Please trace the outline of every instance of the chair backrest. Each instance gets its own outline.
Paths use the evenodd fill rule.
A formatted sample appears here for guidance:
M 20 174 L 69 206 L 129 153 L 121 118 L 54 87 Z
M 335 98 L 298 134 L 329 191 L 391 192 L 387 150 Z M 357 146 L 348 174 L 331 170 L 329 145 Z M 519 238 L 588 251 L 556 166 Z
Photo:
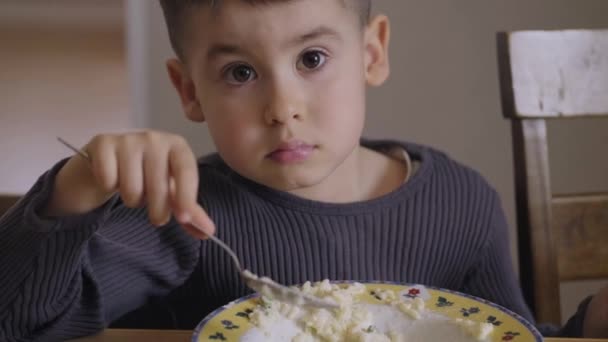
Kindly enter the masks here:
M 15 195 L 6 195 L 0 194 L 0 217 L 1 217 L 18 201 L 21 196 Z
M 557 196 L 551 192 L 546 125 L 546 121 L 574 117 L 601 116 L 608 117 L 608 30 L 558 30 L 552 31 L 528 31 L 500 32 L 497 36 L 498 59 L 503 113 L 506 118 L 511 120 L 515 175 L 520 274 L 522 289 L 539 322 L 561 324 L 559 283 L 563 280 L 601 279 L 608 278 L 608 194 L 581 194 L 565 196 Z

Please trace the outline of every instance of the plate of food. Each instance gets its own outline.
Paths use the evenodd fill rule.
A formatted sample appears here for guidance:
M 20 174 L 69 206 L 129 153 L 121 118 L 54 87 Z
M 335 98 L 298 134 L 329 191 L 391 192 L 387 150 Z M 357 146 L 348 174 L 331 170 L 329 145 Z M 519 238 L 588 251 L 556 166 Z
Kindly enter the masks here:
M 391 342 L 434 341 L 469 342 L 477 341 L 490 342 L 508 341 L 521 342 L 539 342 L 543 340 L 536 328 L 520 316 L 491 302 L 454 291 L 414 284 L 402 284 L 382 282 L 332 282 L 326 281 L 315 283 L 308 282 L 297 288 L 301 291 L 337 303 L 338 309 L 322 309 L 306 308 L 288 304 L 254 294 L 237 300 L 214 311 L 198 324 L 192 337 L 192 342 L 215 341 L 250 342 L 309 342 L 340 341 Z

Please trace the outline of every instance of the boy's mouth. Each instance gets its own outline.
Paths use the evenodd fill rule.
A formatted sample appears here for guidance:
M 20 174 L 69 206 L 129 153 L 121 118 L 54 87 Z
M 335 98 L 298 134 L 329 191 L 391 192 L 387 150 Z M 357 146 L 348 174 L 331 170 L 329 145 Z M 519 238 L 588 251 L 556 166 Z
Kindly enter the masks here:
M 297 140 L 292 140 L 290 141 L 281 143 L 276 149 L 267 155 L 267 158 L 279 163 L 283 164 L 287 164 L 301 162 L 307 160 L 315 150 L 316 146 Z

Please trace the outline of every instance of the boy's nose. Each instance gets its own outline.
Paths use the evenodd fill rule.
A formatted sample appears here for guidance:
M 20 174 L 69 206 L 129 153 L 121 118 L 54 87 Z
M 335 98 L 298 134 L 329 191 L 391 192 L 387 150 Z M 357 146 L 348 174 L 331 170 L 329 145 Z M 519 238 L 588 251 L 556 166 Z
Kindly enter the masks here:
M 302 119 L 302 109 L 297 100 L 294 96 L 290 96 L 279 91 L 280 92 L 275 92 L 268 103 L 264 112 L 264 116 L 265 122 L 269 125 L 279 125 L 287 123 L 290 120 L 298 120 Z
M 296 112 L 291 113 L 287 111 L 286 112 L 282 112 L 283 114 L 279 112 L 275 112 L 275 114 L 273 114 L 267 115 L 266 122 L 270 125 L 281 125 L 286 123 L 291 119 L 299 120 L 301 116 L 301 115 Z

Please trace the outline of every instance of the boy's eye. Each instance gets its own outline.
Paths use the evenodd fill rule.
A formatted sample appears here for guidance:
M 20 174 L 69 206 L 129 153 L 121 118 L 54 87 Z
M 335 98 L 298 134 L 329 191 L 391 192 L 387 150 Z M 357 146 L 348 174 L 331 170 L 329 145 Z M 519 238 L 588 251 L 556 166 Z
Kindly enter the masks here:
M 327 56 L 321 51 L 315 50 L 306 52 L 302 55 L 298 64 L 298 70 L 303 68 L 311 70 L 316 69 L 323 65 L 325 63 Z
M 225 73 L 225 76 L 229 83 L 234 83 L 239 84 L 248 82 L 254 79 L 257 75 L 254 69 L 248 66 L 243 64 L 239 64 L 228 68 Z

